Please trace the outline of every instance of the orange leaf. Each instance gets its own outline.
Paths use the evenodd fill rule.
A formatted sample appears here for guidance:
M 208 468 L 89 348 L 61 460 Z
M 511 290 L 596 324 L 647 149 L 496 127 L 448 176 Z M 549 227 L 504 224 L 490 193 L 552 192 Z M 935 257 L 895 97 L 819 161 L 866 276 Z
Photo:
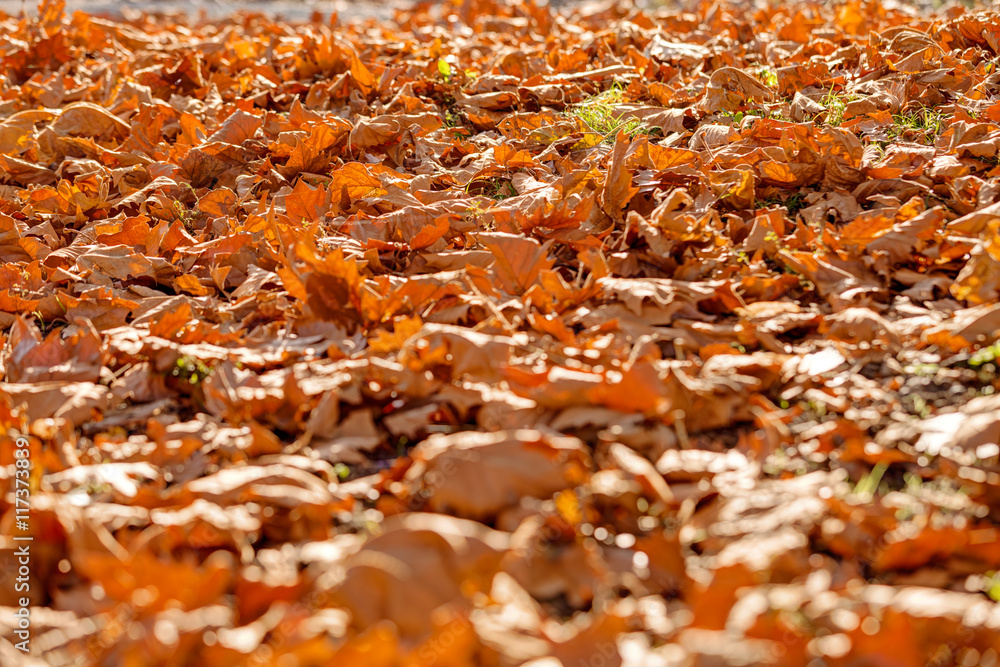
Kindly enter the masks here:
M 492 268 L 500 283 L 501 288 L 511 294 L 521 294 L 537 281 L 541 271 L 552 268 L 555 262 L 546 255 L 550 243 L 542 245 L 533 239 L 511 234 L 497 232 L 477 234 L 478 240 L 492 252 L 496 260 Z
M 451 215 L 443 215 L 435 218 L 433 224 L 423 226 L 409 243 L 411 249 L 416 250 L 428 247 L 444 236 L 450 229 Z

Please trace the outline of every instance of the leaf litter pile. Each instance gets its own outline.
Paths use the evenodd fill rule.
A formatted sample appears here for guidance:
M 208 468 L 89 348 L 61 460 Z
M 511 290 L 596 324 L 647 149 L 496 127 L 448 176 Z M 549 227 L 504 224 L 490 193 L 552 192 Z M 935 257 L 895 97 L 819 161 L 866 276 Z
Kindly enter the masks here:
M 947 6 L 928 16 L 894 4 L 692 5 L 688 12 L 640 12 L 624 4 L 553 10 L 525 2 L 455 1 L 398 12 L 395 25 L 340 25 L 334 17 L 294 26 L 251 14 L 213 23 L 144 16 L 116 23 L 43 2 L 37 18 L 0 19 L 0 379 L 2 562 L 0 662 L 6 665 L 531 665 L 535 667 L 627 665 L 997 665 L 1000 655 L 1000 485 L 1000 342 L 1000 15 Z M 30 447 L 32 658 L 15 647 L 15 437 L 27 437 Z

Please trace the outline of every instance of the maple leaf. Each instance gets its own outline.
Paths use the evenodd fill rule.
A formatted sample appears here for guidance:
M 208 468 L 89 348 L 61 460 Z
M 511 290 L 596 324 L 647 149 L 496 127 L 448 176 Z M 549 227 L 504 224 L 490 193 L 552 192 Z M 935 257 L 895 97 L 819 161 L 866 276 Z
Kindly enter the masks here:
M 621 221 L 623 217 L 622 210 L 640 189 L 632 185 L 632 174 L 626 167 L 626 153 L 630 143 L 623 131 L 618 133 L 615 142 L 604 185 L 600 196 L 601 206 L 607 214 L 617 221 Z
M 610 2 L 589 12 L 524 0 L 418 3 L 372 22 L 359 4 L 325 22 L 247 16 L 122 18 L 65 12 L 64 0 L 40 0 L 36 13 L 0 17 L 0 512 L 0 551 L 32 545 L 25 591 L 0 585 L 0 607 L 32 611 L 32 644 L 0 622 L 0 663 L 20 664 L 11 643 L 45 664 L 188 664 L 375 665 L 789 664 L 993 664 L 1000 637 L 991 600 L 1000 600 L 999 437 L 1000 291 L 1000 113 L 994 55 L 1000 48 L 997 12 L 926 7 L 917 15 L 876 0 L 833 3 L 691 3 L 681 15 Z M 0 553 L 0 582 L 16 580 L 16 559 Z
M 314 222 L 322 218 L 331 209 L 333 197 L 330 189 L 319 184 L 314 188 L 309 186 L 304 179 L 300 179 L 289 194 L 285 198 L 285 204 L 286 212 L 293 222 Z
M 551 243 L 541 244 L 532 239 L 510 234 L 498 233 L 479 233 L 476 238 L 493 254 L 495 261 L 493 271 L 503 289 L 511 294 L 520 294 L 524 292 L 536 282 L 541 272 L 552 268 L 555 261 L 548 257 L 548 249 Z
M 381 186 L 381 179 L 362 164 L 352 162 L 337 170 L 332 173 L 329 188 L 331 192 L 339 194 L 340 205 L 342 209 L 349 209 L 355 200 L 380 195 L 386 192 Z
M 263 124 L 263 119 L 242 110 L 238 110 L 226 118 L 223 124 L 212 134 L 207 138 L 207 142 L 222 142 L 237 145 L 241 145 L 245 140 L 250 139 Z

